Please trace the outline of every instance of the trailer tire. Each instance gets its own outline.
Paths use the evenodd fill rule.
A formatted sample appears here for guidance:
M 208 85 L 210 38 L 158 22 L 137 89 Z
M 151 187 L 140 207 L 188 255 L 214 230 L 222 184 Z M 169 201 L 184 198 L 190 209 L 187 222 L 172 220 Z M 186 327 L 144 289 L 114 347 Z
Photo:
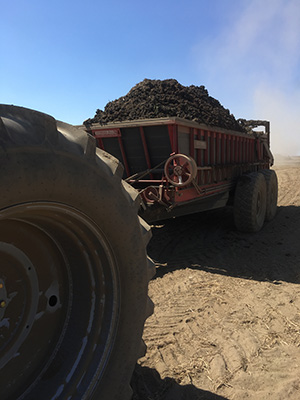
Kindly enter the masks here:
M 236 186 L 234 200 L 234 219 L 236 227 L 239 231 L 246 232 L 256 232 L 260 230 L 264 223 L 266 212 L 266 198 L 267 194 L 266 187 L 266 182 L 264 176 L 259 173 L 255 172 L 241 176 Z
M 267 170 L 263 170 L 259 171 L 262 175 L 264 175 L 266 181 L 267 197 L 266 213 L 265 220 L 268 221 L 272 220 L 275 216 L 277 211 L 278 189 L 278 182 L 276 172 L 273 170 L 265 169 Z
M 131 398 L 130 379 L 137 360 L 143 353 L 142 333 L 145 320 L 153 311 L 152 303 L 147 295 L 149 281 L 154 273 L 153 263 L 146 258 L 146 247 L 151 235 L 150 228 L 138 217 L 139 197 L 133 188 L 121 180 L 122 167 L 115 158 L 97 149 L 94 138 L 77 128 L 56 121 L 50 116 L 19 107 L 0 105 L 0 163 L 1 167 L 0 186 L 0 256 L 1 262 L 0 285 L 0 345 L 0 383 L 2 400 L 73 399 L 106 400 Z

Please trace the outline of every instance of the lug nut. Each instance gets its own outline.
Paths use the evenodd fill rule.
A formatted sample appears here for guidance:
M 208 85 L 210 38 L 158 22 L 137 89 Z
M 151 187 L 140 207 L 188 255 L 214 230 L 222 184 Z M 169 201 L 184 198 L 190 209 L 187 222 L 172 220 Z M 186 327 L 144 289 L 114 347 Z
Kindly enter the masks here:
M 3 308 L 6 306 L 6 302 L 3 300 L 1 300 L 0 303 L 0 307 Z

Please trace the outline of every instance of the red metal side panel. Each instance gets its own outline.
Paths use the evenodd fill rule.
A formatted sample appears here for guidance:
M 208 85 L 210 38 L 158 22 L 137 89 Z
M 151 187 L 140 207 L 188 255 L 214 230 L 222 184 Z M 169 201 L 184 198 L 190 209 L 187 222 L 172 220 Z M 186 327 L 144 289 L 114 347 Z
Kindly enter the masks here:
M 231 158 L 231 136 L 227 135 L 229 136 L 226 136 L 226 158 L 227 164 L 230 164 Z
M 139 128 L 142 141 L 144 152 L 148 169 L 150 170 L 151 168 L 151 164 L 150 157 L 149 153 L 145 136 L 143 127 L 142 126 Z M 153 175 L 154 174 L 150 173 L 150 178 L 153 179 Z
M 226 153 L 225 148 L 226 150 L 226 143 L 225 145 L 226 138 L 225 134 L 222 134 L 221 137 L 221 164 L 223 164 L 223 166 L 226 162 Z
M 211 165 L 215 165 L 216 163 L 216 148 L 215 144 L 216 134 L 215 132 L 210 132 L 210 163 Z
M 118 137 L 118 140 L 122 156 L 123 160 L 124 167 L 126 172 L 128 178 L 130 175 L 130 171 L 126 155 L 122 140 L 122 138 L 120 137 Z
M 110 129 L 96 129 L 92 131 L 94 136 L 97 138 L 114 137 L 119 137 L 121 136 L 121 132 L 120 129 L 112 128 Z
M 231 146 L 231 163 L 234 164 L 236 160 L 235 159 L 235 139 L 237 139 L 233 136 L 232 135 Z
M 102 138 L 98 138 L 96 139 L 97 141 L 97 147 L 98 147 L 103 150 L 104 150 L 104 146 L 103 143 Z
M 216 136 L 216 157 L 215 162 L 217 165 L 221 163 L 221 152 L 220 139 L 221 137 L 220 133 L 217 133 Z
M 209 163 L 209 149 L 210 133 L 208 131 L 204 131 L 205 140 L 207 144 L 207 147 L 205 151 L 204 152 L 204 165 L 208 165 Z
M 174 153 L 178 153 L 178 138 L 177 131 L 178 133 L 177 125 L 173 124 L 169 124 L 168 127 L 169 136 L 172 150 Z
M 196 129 L 192 128 L 189 129 L 190 133 L 189 131 L 190 143 L 190 154 L 194 159 L 195 157 L 195 149 L 194 144 L 195 136 L 197 133 Z M 197 163 L 197 160 L 196 161 Z
M 240 163 L 241 154 L 240 149 L 240 140 L 241 138 L 237 136 L 236 138 L 235 155 L 235 161 L 238 163 Z

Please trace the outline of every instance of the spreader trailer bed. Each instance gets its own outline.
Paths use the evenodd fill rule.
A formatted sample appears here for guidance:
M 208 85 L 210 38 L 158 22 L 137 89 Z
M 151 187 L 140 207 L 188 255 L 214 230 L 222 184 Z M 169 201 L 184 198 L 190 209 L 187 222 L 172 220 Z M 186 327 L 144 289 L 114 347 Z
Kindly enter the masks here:
M 241 132 L 215 127 L 176 117 L 136 120 L 112 123 L 104 125 L 92 124 L 86 126 L 86 130 L 96 138 L 98 147 L 118 158 L 124 166 L 124 179 L 140 192 L 142 202 L 141 213 L 146 220 L 150 222 L 187 214 L 214 209 L 234 204 L 235 221 L 238 229 L 249 231 L 255 231 L 261 228 L 265 219 L 269 219 L 275 215 L 277 203 L 277 180 L 275 172 L 269 168 L 273 165 L 273 157 L 270 151 L 270 125 L 268 121 L 243 121 L 243 126 L 248 128 Z M 263 127 L 263 131 L 257 131 L 258 127 Z

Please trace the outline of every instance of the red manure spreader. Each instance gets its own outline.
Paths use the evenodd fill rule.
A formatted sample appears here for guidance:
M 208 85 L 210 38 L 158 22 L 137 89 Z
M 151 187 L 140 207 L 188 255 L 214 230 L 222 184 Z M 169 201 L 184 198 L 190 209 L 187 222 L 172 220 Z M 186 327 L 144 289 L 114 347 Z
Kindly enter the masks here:
M 274 161 L 270 148 L 270 125 L 268 121 L 242 121 L 244 132 L 215 127 L 176 117 L 165 117 L 108 123 L 104 125 L 93 123 L 86 125 L 86 130 L 96 138 L 98 147 L 119 159 L 124 165 L 124 179 L 140 192 L 142 202 L 140 213 L 147 222 L 151 222 L 202 211 L 219 208 L 229 205 L 233 205 L 234 221 L 238 230 L 246 232 L 254 232 L 261 229 L 265 221 L 273 218 L 276 212 L 278 185 L 275 171 L 270 169 Z

